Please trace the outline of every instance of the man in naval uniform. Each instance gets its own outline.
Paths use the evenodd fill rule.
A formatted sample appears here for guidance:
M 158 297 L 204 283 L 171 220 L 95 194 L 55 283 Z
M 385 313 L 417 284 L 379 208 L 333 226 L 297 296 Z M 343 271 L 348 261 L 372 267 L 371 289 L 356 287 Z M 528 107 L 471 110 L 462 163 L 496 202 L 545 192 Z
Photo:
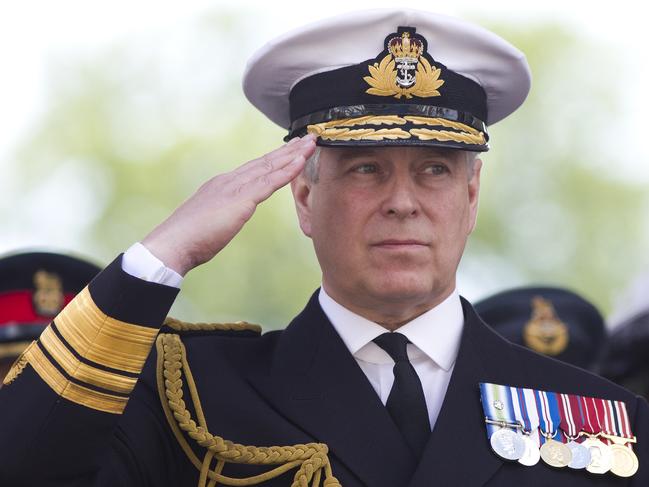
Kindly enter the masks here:
M 165 221 L 107 267 L 53 322 L 22 356 L 9 384 L 0 391 L 0 478 L 2 485 L 216 486 L 229 485 L 382 487 L 448 485 L 474 486 L 533 485 L 647 485 L 649 481 L 649 406 L 630 392 L 588 373 L 508 343 L 486 327 L 456 289 L 456 269 L 476 219 L 482 162 L 476 154 L 488 150 L 487 127 L 512 113 L 526 98 L 531 81 L 524 55 L 494 33 L 454 18 L 407 10 L 377 10 L 345 15 L 293 31 L 265 45 L 249 62 L 243 83 L 245 94 L 257 108 L 288 131 L 287 144 L 232 171 L 209 180 Z M 170 319 L 158 334 L 184 275 L 222 250 L 252 215 L 257 205 L 290 182 L 301 229 L 312 240 L 322 272 L 322 286 L 285 330 L 262 334 L 248 324 L 189 324 Z M 629 477 L 505 461 L 490 450 L 480 398 L 480 382 L 605 398 L 626 404 L 640 467 Z

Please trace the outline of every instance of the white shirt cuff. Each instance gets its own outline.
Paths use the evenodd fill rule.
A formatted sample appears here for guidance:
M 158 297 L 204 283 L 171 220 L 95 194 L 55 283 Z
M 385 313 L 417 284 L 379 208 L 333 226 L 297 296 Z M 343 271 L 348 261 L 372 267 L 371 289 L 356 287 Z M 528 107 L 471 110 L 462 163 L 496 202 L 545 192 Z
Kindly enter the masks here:
M 130 247 L 124 254 L 122 260 L 122 270 L 134 277 L 150 282 L 161 284 L 173 287 L 180 288 L 183 278 L 180 274 L 165 266 L 163 262 L 152 254 L 142 243 L 138 242 Z

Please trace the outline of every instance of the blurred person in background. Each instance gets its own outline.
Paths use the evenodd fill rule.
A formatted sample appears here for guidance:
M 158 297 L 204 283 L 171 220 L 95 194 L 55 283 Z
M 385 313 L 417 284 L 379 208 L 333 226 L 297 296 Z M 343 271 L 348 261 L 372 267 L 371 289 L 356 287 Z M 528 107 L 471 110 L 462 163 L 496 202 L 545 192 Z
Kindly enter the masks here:
M 575 292 L 563 288 L 546 286 L 523 287 L 502 291 L 479 301 L 475 305 L 476 311 L 486 323 L 507 340 L 530 349 L 536 352 L 597 373 L 600 367 L 607 336 L 604 319 L 598 309 L 590 302 Z
M 101 269 L 96 265 L 81 259 L 64 254 L 47 252 L 26 252 L 7 255 L 0 258 L 0 380 L 4 379 L 11 366 L 33 340 L 37 339 L 50 322 L 92 279 Z M 7 382 L 11 381 L 12 377 L 7 377 Z
M 9 485 L 211 486 L 215 485 L 425 487 L 432 485 L 647 485 L 649 481 L 649 406 L 624 389 L 594 375 L 512 345 L 486 326 L 456 288 L 456 270 L 476 221 L 482 162 L 476 155 L 489 149 L 487 127 L 507 117 L 522 104 L 530 88 L 530 73 L 524 54 L 497 35 L 471 23 L 427 12 L 391 9 L 352 13 L 299 28 L 266 44 L 249 61 L 242 87 L 252 104 L 287 131 L 286 145 L 206 182 L 166 220 L 112 263 L 56 317 L 13 369 L 13 382 L 0 392 L 0 480 Z M 312 240 L 322 273 L 322 286 L 285 330 L 261 334 L 258 326 L 245 323 L 193 324 L 165 318 L 187 273 L 216 256 L 239 232 L 261 203 L 290 182 L 301 231 Z M 556 414 L 555 391 L 589 399 L 593 407 L 615 402 L 623 430 L 607 430 L 619 444 L 610 446 L 597 438 L 603 425 L 596 425 L 590 446 L 576 466 Z M 546 422 L 527 431 L 511 415 L 512 389 L 552 399 L 554 407 L 535 410 Z
M 649 273 L 636 280 L 624 294 L 610 320 L 608 344 L 607 351 L 602 366 L 602 375 L 615 382 L 649 399 Z

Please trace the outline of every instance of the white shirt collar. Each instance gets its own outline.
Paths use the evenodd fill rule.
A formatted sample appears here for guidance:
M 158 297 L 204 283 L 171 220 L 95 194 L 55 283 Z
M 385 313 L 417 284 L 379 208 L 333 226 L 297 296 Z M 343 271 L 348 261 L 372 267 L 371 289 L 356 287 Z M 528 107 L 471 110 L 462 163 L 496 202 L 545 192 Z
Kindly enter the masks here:
M 459 347 L 464 320 L 462 308 L 458 293 L 456 289 L 442 303 L 400 327 L 398 331 L 406 336 L 415 347 L 435 362 L 438 366 L 447 371 L 451 369 L 456 359 Z M 368 359 L 368 355 L 364 353 L 369 343 L 379 349 L 371 340 L 386 332 L 385 328 L 345 308 L 328 295 L 322 286 L 319 295 L 319 301 L 323 310 L 351 353 L 357 358 Z M 385 353 L 379 355 L 390 361 L 389 356 Z M 376 360 L 376 355 L 371 356 Z

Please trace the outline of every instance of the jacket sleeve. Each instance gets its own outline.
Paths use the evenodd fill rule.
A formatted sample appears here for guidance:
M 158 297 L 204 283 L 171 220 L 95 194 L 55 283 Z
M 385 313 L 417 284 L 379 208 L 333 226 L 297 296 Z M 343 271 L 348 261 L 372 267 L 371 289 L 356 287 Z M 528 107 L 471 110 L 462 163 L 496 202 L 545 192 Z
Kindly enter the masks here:
M 135 473 L 138 469 L 119 425 L 130 397 L 160 328 L 179 290 L 175 288 L 139 280 L 121 270 L 121 255 L 95 278 L 50 324 L 38 339 L 27 348 L 11 369 L 0 392 L 0 485 L 42 485 L 63 486 L 96 484 L 101 469 L 109 461 L 121 485 L 139 485 Z

